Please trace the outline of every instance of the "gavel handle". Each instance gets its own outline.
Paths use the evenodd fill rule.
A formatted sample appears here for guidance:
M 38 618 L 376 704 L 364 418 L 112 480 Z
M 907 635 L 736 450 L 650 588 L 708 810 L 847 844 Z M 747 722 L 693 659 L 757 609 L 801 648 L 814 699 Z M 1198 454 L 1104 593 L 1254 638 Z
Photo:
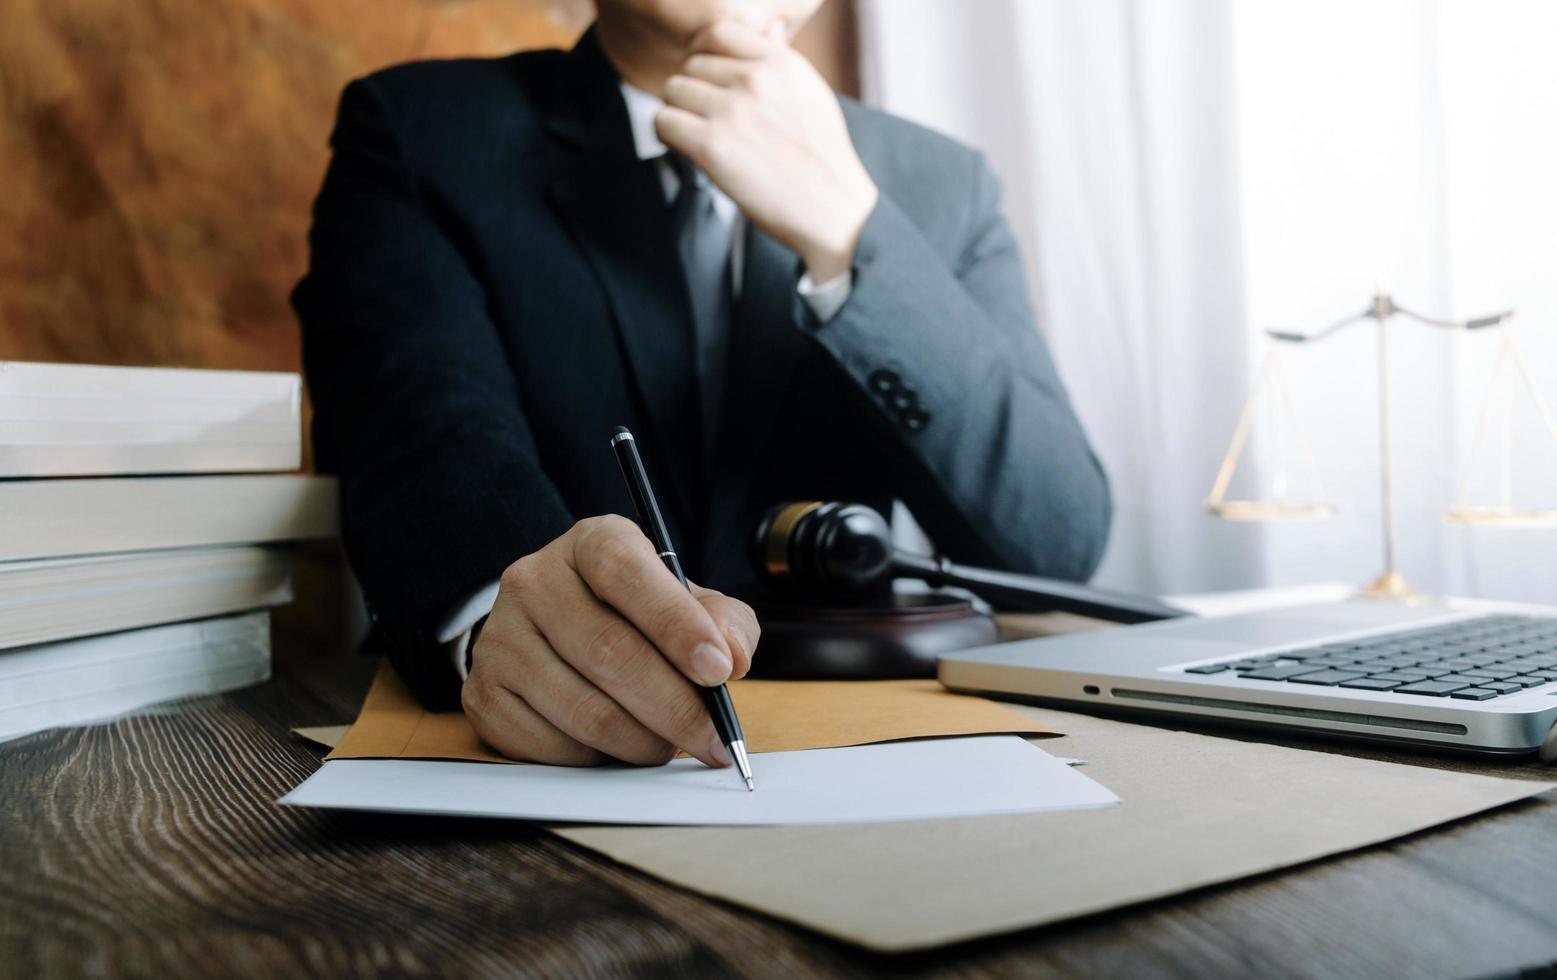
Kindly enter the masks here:
M 1110 591 L 1068 581 L 960 566 L 942 558 L 900 554 L 894 556 L 894 570 L 897 575 L 920 578 L 933 587 L 953 586 L 967 589 L 1002 611 L 1035 612 L 1063 611 L 1124 624 L 1146 623 L 1191 615 L 1188 611 L 1150 597 Z

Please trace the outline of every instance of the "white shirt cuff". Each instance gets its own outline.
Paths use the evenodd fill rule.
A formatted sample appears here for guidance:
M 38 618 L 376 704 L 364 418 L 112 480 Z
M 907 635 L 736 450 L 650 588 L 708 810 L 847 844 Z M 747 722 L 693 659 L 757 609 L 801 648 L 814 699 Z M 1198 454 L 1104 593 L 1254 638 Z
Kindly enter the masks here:
M 798 292 L 819 322 L 824 323 L 829 321 L 847 301 L 852 291 L 853 271 L 846 271 L 820 284 L 815 283 L 809 273 L 802 274 L 798 284 Z
M 470 634 L 475 625 L 492 610 L 499 591 L 499 583 L 494 581 L 471 595 L 458 610 L 444 621 L 437 636 L 438 642 L 446 647 L 453 661 L 456 672 L 462 681 L 468 676 L 467 662 Z

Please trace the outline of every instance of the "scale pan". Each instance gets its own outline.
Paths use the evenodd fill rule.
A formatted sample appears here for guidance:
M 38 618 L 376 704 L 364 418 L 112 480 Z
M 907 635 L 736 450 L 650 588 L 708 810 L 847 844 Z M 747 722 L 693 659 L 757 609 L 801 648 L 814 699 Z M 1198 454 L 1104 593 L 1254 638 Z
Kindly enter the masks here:
M 1528 509 L 1522 510 L 1499 506 L 1458 506 L 1447 511 L 1444 518 L 1449 521 L 1473 525 L 1527 528 L 1546 528 L 1557 527 L 1557 509 Z
M 1219 502 L 1207 502 L 1206 506 L 1209 512 L 1223 519 L 1237 521 L 1311 521 L 1326 520 L 1334 515 L 1334 507 L 1325 503 L 1300 504 L 1245 500 L 1224 500 Z

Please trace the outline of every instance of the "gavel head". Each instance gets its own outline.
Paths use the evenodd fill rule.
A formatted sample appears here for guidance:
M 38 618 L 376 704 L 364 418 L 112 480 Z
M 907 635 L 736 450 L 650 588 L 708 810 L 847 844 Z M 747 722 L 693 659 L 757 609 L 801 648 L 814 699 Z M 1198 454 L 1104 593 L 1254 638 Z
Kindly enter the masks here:
M 876 510 L 862 504 L 806 501 L 780 504 L 769 510 L 757 527 L 753 557 L 762 578 L 770 584 L 786 591 L 813 596 L 846 599 L 889 591 L 892 577 L 893 553 L 889 524 Z

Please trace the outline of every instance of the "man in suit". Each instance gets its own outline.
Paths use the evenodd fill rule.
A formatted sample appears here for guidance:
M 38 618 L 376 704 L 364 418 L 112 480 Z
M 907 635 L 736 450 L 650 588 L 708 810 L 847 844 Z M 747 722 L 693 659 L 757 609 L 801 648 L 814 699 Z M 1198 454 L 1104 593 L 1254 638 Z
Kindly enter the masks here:
M 979 155 L 943 137 L 837 97 L 787 41 L 820 0 L 752 0 L 733 9 L 716 0 L 598 0 L 599 19 L 572 51 L 402 65 L 353 82 L 344 92 L 311 236 L 311 267 L 296 291 L 320 469 L 340 474 L 343 537 L 377 631 L 412 690 L 431 708 L 464 706 L 480 736 L 511 757 L 551 763 L 663 762 L 680 748 L 712 765 L 729 764 L 694 688 L 744 674 L 760 635 L 750 607 L 724 594 L 752 592 L 747 540 L 765 509 L 787 498 L 906 503 L 933 538 L 958 561 L 1083 580 L 1097 564 L 1110 520 L 1106 483 L 1033 322 L 1015 242 L 999 210 L 997 184 Z M 687 574 L 702 585 L 689 597 L 633 523 L 608 439 L 618 423 L 637 432 Z

